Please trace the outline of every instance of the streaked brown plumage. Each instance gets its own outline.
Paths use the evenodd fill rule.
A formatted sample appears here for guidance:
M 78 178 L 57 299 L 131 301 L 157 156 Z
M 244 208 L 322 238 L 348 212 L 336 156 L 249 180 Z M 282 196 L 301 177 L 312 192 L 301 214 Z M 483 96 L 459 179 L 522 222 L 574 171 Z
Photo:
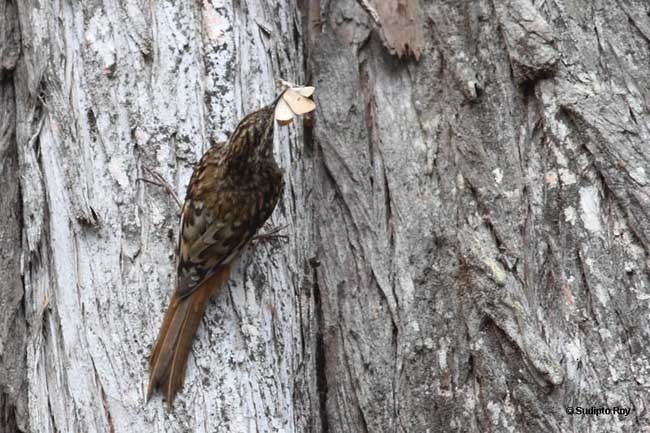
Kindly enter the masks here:
M 177 285 L 173 293 L 150 359 L 150 372 L 147 401 L 155 389 L 161 389 L 170 408 L 176 394 L 183 384 L 186 363 L 195 333 L 201 320 L 208 300 L 228 281 L 231 265 L 258 230 L 271 215 L 283 191 L 284 184 L 282 174 L 272 155 L 275 103 L 246 116 L 238 125 L 226 145 L 213 146 L 203 156 L 194 171 L 189 184 L 182 214 L 178 254 Z

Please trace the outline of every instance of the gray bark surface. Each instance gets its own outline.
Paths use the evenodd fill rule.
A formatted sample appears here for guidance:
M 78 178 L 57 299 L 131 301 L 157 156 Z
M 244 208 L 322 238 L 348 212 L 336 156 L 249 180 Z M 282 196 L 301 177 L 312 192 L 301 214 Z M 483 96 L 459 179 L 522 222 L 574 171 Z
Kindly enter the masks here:
M 385 0 L 281 2 L 247 1 L 146 2 L 141 0 L 58 2 L 0 0 L 0 432 L 306 432 L 323 433 L 483 431 L 575 432 L 646 432 L 650 423 L 650 257 L 650 4 L 644 1 L 538 0 L 450 1 Z M 166 189 L 140 180 L 159 173 L 182 200 L 193 165 L 212 142 L 225 139 L 243 115 L 272 100 L 276 78 L 315 85 L 317 110 L 313 126 L 297 123 L 276 133 L 276 157 L 286 173 L 287 189 L 271 224 L 287 224 L 288 240 L 257 244 L 243 256 L 231 280 L 208 307 L 190 356 L 185 385 L 169 414 L 158 396 L 145 405 L 148 357 L 173 285 L 179 209 Z M 629 408 L 630 414 L 568 415 L 566 407 Z

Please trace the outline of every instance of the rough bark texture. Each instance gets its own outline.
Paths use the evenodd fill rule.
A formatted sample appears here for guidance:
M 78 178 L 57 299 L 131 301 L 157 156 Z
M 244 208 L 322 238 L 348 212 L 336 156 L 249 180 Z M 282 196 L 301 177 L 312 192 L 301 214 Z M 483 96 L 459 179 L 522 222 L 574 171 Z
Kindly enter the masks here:
M 11 101 L 3 121 L 3 186 L 3 206 L 3 219 L 14 225 L 2 226 L 3 240 L 10 248 L 3 288 L 0 339 L 6 354 L 16 354 L 16 359 L 3 357 L 2 374 L 4 423 L 15 421 L 21 430 L 38 432 L 251 431 L 295 431 L 294 384 L 300 362 L 299 296 L 305 225 L 296 223 L 296 206 L 305 200 L 290 187 L 272 222 L 289 224 L 290 242 L 263 244 L 244 257 L 232 282 L 209 307 L 195 343 L 184 388 L 172 416 L 166 413 L 159 397 L 144 405 L 149 355 L 174 281 L 179 209 L 165 189 L 138 180 L 153 177 L 147 168 L 160 174 L 182 198 L 192 167 L 211 141 L 224 139 L 243 115 L 271 101 L 276 93 L 274 80 L 279 76 L 294 82 L 303 82 L 298 13 L 294 6 L 261 2 L 157 2 L 135 1 L 54 2 L 22 1 L 17 4 L 3 0 L 5 40 L 15 41 L 18 27 L 21 33 L 20 54 L 15 66 L 4 61 L 3 100 Z M 277 155 L 291 183 L 302 184 L 298 142 L 295 128 L 279 131 Z M 24 380 L 26 392 L 17 392 Z
M 650 4 L 644 1 L 543 0 L 399 1 L 396 8 L 385 0 L 273 2 L 254 0 L 49 2 L 0 0 L 0 432 L 123 432 L 140 431 L 373 433 L 454 431 L 639 432 L 650 426 L 650 183 Z M 275 77 L 315 84 L 318 109 L 313 128 L 291 127 L 278 132 L 276 154 L 286 173 L 287 191 L 272 220 L 275 225 L 287 223 L 288 241 L 258 245 L 244 256 L 229 286 L 208 306 L 173 414 L 168 414 L 158 398 L 144 405 L 148 357 L 173 283 L 179 208 L 163 188 L 137 180 L 159 172 L 182 199 L 192 166 L 212 140 L 224 140 L 242 115 L 272 100 Z M 566 407 L 630 408 L 629 415 L 567 415 Z
M 314 73 L 319 112 L 313 140 L 319 162 L 315 167 L 313 201 L 328 205 L 314 207 L 324 354 L 326 432 L 549 431 L 638 431 L 647 428 L 650 378 L 648 249 L 650 203 L 648 199 L 650 67 L 650 7 L 647 2 L 539 1 L 421 2 L 427 24 L 426 43 L 419 63 L 388 56 L 364 2 L 322 2 L 309 33 L 309 63 Z M 568 416 L 566 406 L 630 407 L 631 415 Z

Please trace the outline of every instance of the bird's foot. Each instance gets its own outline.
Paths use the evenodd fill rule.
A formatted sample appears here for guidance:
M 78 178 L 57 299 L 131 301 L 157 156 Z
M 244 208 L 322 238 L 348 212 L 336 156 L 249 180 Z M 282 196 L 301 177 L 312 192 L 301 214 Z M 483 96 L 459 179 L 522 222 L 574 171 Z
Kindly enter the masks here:
M 281 231 L 288 227 L 288 224 L 286 224 L 281 226 L 272 228 L 268 232 L 254 236 L 252 239 L 252 242 L 259 243 L 269 242 L 275 240 L 282 240 L 287 241 L 289 237 L 283 234 L 277 234 Z

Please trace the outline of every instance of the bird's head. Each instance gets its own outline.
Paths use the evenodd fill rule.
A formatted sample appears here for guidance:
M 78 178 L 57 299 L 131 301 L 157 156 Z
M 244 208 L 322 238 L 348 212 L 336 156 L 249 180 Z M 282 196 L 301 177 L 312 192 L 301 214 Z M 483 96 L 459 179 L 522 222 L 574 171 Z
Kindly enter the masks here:
M 228 154 L 227 159 L 236 164 L 248 161 L 252 162 L 272 158 L 273 152 L 274 118 L 274 112 L 276 101 L 266 106 L 245 116 L 239 123 L 230 137 L 228 141 Z

